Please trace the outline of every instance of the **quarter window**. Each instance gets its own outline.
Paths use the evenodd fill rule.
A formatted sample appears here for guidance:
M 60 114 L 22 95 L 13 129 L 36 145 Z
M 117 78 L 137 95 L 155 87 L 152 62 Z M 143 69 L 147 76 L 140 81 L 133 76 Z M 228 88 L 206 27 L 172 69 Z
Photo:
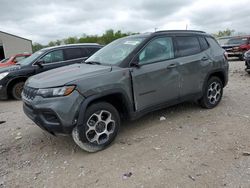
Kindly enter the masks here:
M 201 51 L 199 42 L 197 37 L 190 36 L 187 36 L 183 37 L 176 37 L 176 42 L 178 50 L 178 55 L 182 57 L 183 56 L 187 56 L 196 54 L 200 52 Z
M 208 49 L 209 47 L 208 43 L 204 37 L 199 37 L 200 45 L 201 45 L 201 49 L 204 50 Z
M 60 61 L 64 61 L 63 51 L 61 50 L 57 50 L 52 52 L 51 52 L 45 55 L 42 59 L 45 64 L 50 63 L 58 62 Z
M 172 38 L 170 37 L 160 37 L 162 38 L 157 38 L 153 40 L 140 52 L 139 57 L 139 64 L 145 64 L 160 61 L 166 60 L 174 58 L 174 54 Z

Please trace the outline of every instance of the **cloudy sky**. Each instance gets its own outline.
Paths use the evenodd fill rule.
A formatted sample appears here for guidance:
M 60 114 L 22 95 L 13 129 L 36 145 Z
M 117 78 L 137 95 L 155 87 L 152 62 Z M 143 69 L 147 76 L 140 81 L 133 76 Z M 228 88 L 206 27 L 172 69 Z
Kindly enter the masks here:
M 249 0 L 0 0 L 0 30 L 24 37 L 40 43 L 45 44 L 52 40 L 61 39 L 70 36 L 81 36 L 83 33 L 91 35 L 97 34 L 99 35 L 111 28 L 125 32 L 149 32 L 154 31 L 156 27 L 158 30 L 167 29 L 185 29 L 187 24 L 189 29 L 197 29 L 206 31 L 211 33 L 228 28 L 233 29 L 238 32 L 250 33 L 250 4 Z

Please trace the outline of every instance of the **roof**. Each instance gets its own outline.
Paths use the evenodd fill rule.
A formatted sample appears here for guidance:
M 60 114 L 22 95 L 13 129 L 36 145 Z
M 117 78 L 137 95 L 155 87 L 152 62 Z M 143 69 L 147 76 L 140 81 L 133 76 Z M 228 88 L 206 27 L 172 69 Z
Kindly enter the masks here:
M 1 33 L 12 36 L 18 38 L 32 42 L 32 40 L 21 37 L 20 37 L 16 35 L 11 34 L 6 32 L 0 31 L 0 33 Z
M 61 45 L 49 47 L 44 48 L 41 50 L 48 50 L 58 48 L 69 47 L 73 47 L 77 46 L 75 47 L 80 46 L 104 46 L 97 43 L 76 43 L 78 44 L 73 44 Z
M 154 32 L 156 33 L 206 33 L 204 31 L 194 30 L 163 30 L 159 31 Z

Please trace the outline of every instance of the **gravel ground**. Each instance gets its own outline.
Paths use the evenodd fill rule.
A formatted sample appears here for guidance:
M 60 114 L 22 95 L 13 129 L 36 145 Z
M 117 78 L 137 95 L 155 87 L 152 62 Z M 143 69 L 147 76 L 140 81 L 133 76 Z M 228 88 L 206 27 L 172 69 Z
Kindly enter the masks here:
M 71 138 L 62 136 L 54 137 L 43 131 L 28 119 L 22 111 L 22 102 L 12 101 L 0 101 L 0 121 L 5 121 L 0 124 L 1 129 L 0 136 L 0 187 L 111 187 L 211 187 L 250 187 L 250 81 L 250 76 L 244 70 L 244 62 L 236 61 L 230 61 L 230 81 L 224 92 L 224 96 L 219 106 L 211 110 L 202 109 L 194 103 L 186 103 L 152 113 L 136 121 L 125 123 L 113 145 L 107 149 L 98 153 L 90 154 L 80 150 L 73 142 Z M 160 121 L 162 116 L 167 119 Z

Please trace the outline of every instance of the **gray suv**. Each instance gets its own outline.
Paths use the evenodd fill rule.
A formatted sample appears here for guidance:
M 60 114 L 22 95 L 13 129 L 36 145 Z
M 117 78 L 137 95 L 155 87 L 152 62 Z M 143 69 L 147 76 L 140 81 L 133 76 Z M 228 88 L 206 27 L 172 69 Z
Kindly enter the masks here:
M 72 134 L 74 140 L 78 146 L 89 152 L 95 152 L 106 148 L 115 138 L 119 129 L 121 120 L 128 119 L 132 120 L 140 117 L 145 114 L 164 107 L 191 100 L 198 101 L 202 107 L 210 109 L 215 107 L 221 100 L 223 93 L 223 89 L 226 85 L 228 81 L 228 70 L 229 66 L 223 50 L 213 37 L 201 31 L 162 31 L 151 33 L 130 36 L 116 40 L 103 48 L 86 60 L 85 64 L 77 64 L 56 69 L 33 76 L 26 81 L 22 95 L 24 112 L 32 120 L 41 128 L 53 134 L 61 133 Z

